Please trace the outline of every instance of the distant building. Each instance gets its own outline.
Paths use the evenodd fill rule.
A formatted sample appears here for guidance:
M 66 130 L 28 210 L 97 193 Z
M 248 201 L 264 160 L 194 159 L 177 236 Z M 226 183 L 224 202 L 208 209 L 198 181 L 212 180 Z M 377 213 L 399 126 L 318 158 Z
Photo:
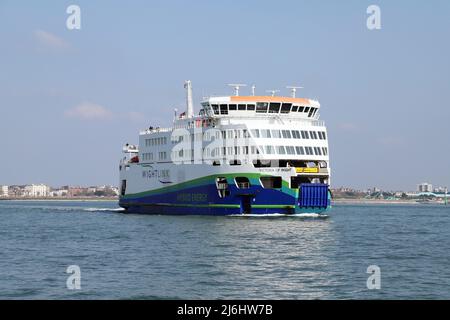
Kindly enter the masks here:
M 7 186 L 0 186 L 0 197 L 8 197 L 9 195 L 9 187 Z
M 29 197 L 45 197 L 49 195 L 49 190 L 51 189 L 47 186 L 43 184 L 38 184 L 40 185 L 31 184 L 33 185 L 29 185 L 25 186 L 25 195 Z
M 68 190 L 66 189 L 55 189 L 57 190 L 53 190 L 50 192 L 50 196 L 53 197 L 67 197 L 68 193 Z
M 434 193 L 448 193 L 448 188 L 446 187 L 436 187 L 438 188 L 434 188 Z
M 433 188 L 432 184 L 426 183 L 422 183 L 417 186 L 417 191 L 420 192 L 433 192 Z

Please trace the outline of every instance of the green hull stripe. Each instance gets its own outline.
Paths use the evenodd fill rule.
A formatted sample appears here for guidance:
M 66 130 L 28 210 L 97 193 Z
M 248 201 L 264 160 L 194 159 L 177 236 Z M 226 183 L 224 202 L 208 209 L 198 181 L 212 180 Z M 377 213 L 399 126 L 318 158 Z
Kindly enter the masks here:
M 183 207 L 204 207 L 225 208 L 240 208 L 240 204 L 183 204 L 161 203 L 149 204 L 137 203 L 129 203 L 129 205 L 146 206 L 162 206 Z M 270 209 L 268 208 L 283 209 L 291 209 L 296 207 L 293 205 L 253 205 L 250 207 L 255 208 L 265 208 Z
M 252 185 L 260 185 L 259 181 L 260 177 L 265 176 L 274 176 L 272 175 L 263 174 L 255 173 L 244 173 L 226 174 L 222 174 L 218 173 L 217 175 L 211 175 L 204 177 L 191 180 L 174 185 L 160 188 L 158 189 L 132 194 L 128 194 L 122 197 L 124 199 L 129 199 L 159 194 L 164 193 L 174 192 L 182 190 L 186 188 L 191 188 L 200 186 L 208 184 L 215 184 L 215 177 L 225 177 L 228 179 L 233 179 L 236 177 L 244 176 L 250 179 Z M 283 180 L 282 185 L 281 191 L 290 195 L 296 197 L 298 190 L 289 188 L 289 183 Z

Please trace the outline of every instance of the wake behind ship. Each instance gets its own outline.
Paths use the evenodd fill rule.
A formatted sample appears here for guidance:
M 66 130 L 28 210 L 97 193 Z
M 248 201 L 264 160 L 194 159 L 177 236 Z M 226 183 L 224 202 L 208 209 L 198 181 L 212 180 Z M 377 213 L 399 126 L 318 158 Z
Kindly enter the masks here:
M 208 97 L 202 102 L 199 114 L 194 116 L 191 81 L 185 81 L 187 96 L 187 110 L 174 118 L 172 128 L 151 127 L 139 133 L 139 146 L 127 144 L 123 149 L 125 156 L 120 163 L 120 194 L 119 205 L 131 213 L 197 215 L 291 214 L 306 213 L 322 213 L 330 208 L 331 194 L 329 190 L 330 174 L 327 131 L 324 122 L 319 120 L 320 105 L 318 101 L 295 97 L 296 87 L 291 87 L 292 97 L 275 97 L 275 91 L 269 96 L 255 96 L 253 87 L 251 96 L 239 96 L 240 85 L 235 85 L 235 96 Z

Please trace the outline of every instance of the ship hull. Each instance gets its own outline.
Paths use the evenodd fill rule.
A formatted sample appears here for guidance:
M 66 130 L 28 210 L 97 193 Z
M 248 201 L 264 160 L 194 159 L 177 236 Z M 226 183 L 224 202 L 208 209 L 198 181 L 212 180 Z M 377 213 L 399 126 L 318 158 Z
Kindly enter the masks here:
M 170 215 L 215 215 L 219 216 L 228 215 L 261 215 L 280 214 L 289 215 L 303 213 L 325 213 L 330 207 L 330 194 L 327 186 L 315 184 L 314 188 L 326 188 L 326 193 L 310 195 L 307 204 L 302 196 L 302 188 L 295 190 L 284 187 L 277 189 L 265 189 L 260 186 L 256 186 L 245 189 L 240 189 L 235 186 L 230 186 L 228 196 L 220 198 L 215 184 L 210 183 L 197 186 L 175 186 L 137 194 L 120 198 L 119 205 L 126 209 L 126 213 Z

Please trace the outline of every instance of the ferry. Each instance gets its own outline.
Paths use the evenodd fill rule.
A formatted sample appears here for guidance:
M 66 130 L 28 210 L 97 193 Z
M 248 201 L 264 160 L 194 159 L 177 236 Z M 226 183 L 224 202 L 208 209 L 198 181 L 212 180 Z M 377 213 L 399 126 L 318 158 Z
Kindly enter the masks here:
M 120 162 L 120 190 L 119 205 L 130 213 L 173 215 L 290 215 L 308 213 L 322 214 L 331 208 L 330 176 L 331 172 L 329 158 L 328 136 L 325 124 L 320 118 L 320 103 L 316 100 L 296 97 L 297 86 L 288 87 L 291 91 L 290 96 L 276 96 L 276 89 L 263 96 L 255 95 L 255 85 L 251 89 L 251 95 L 240 95 L 242 84 L 233 84 L 234 95 L 204 97 L 198 115 L 194 113 L 192 86 L 191 81 L 186 81 L 184 85 L 186 92 L 186 111 L 174 115 L 173 125 L 167 128 L 151 127 L 140 132 L 138 145 L 126 144 L 123 148 L 124 154 Z

